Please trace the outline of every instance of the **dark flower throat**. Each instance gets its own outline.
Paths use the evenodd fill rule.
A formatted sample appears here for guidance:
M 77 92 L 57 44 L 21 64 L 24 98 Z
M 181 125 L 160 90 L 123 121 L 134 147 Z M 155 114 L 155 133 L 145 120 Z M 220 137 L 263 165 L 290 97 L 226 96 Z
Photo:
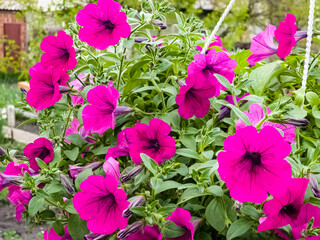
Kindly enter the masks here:
M 105 21 L 102 22 L 106 30 L 107 29 L 111 31 L 115 28 L 115 25 L 109 20 Z
M 160 145 L 157 139 L 152 139 L 150 140 L 149 141 L 150 147 L 156 149 L 154 150 L 159 150 L 160 149 Z
M 245 159 L 249 159 L 252 163 L 252 166 L 257 166 L 261 165 L 261 157 L 260 153 L 256 152 L 251 152 L 247 151 L 244 156 Z

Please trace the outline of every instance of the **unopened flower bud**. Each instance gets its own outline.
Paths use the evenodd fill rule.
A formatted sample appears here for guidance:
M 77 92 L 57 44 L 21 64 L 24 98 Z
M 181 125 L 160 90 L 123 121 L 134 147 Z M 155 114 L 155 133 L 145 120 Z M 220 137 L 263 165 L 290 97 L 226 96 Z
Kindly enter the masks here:
M 295 41 L 297 42 L 301 40 L 302 39 L 307 37 L 307 31 L 297 31 L 294 36 Z
M 4 151 L 5 150 L 0 147 L 0 157 L 6 155 L 6 152 Z
M 103 235 L 96 233 L 91 233 L 93 234 L 89 234 L 85 235 L 85 240 L 106 240 L 108 236 L 109 235 Z
M 240 212 L 240 208 L 241 209 L 243 205 L 244 204 L 238 201 L 235 201 L 234 206 L 233 206 L 237 212 Z
M 59 85 L 59 93 L 63 94 L 66 93 L 70 91 L 70 88 L 66 86 Z
M 186 85 L 185 81 L 179 80 L 177 80 L 177 84 L 181 87 Z
M 141 165 L 139 165 L 137 166 L 132 169 L 126 174 L 122 175 L 121 180 L 122 182 L 126 182 L 132 179 L 138 175 L 143 169 L 144 167 Z
M 299 127 L 305 127 L 309 125 L 311 123 L 306 119 L 299 119 L 287 118 L 289 119 L 285 119 L 281 121 L 281 122 L 285 124 L 289 124 Z
M 131 108 L 126 106 L 117 106 L 115 110 L 114 115 L 116 117 L 120 115 L 126 114 L 134 112 L 135 111 Z
M 154 20 L 153 19 L 152 24 L 158 27 L 162 30 L 167 29 L 167 25 L 161 21 L 159 20 Z
M 73 165 L 69 165 L 69 174 L 71 178 L 75 178 L 82 172 L 87 169 L 92 169 L 93 171 L 99 168 L 103 163 L 99 162 L 94 162 L 92 163 L 82 167 L 80 166 Z
M 193 226 L 194 230 L 196 230 L 199 225 L 203 222 L 203 219 L 199 218 L 195 218 L 197 219 L 193 219 L 191 222 Z
M 133 201 L 129 204 L 128 208 L 124 210 L 122 215 L 126 218 L 130 218 L 132 216 L 132 212 L 129 210 L 133 207 L 142 206 L 145 202 L 145 197 L 141 195 L 136 197 L 135 197 Z
M 313 193 L 315 197 L 320 198 L 320 189 L 318 187 L 318 182 L 316 178 L 312 173 L 308 173 L 307 176 L 309 180 L 309 186 L 310 186 Z
M 60 179 L 62 184 L 65 188 L 68 193 L 71 194 L 75 193 L 75 191 L 70 181 L 65 175 L 61 174 L 60 175 Z
M 231 109 L 228 107 L 223 105 L 220 110 L 219 114 L 218 121 L 221 121 L 222 119 L 230 117 Z
M 7 175 L 1 172 L 0 173 L 0 192 L 5 188 L 11 185 L 18 185 L 22 184 L 22 177 L 20 176 L 11 175 Z
M 150 40 L 148 38 L 140 37 L 135 37 L 134 40 L 136 43 L 140 43 Z
M 77 48 L 75 48 L 75 51 L 76 55 L 82 52 L 81 51 L 81 50 Z
M 27 95 L 28 90 L 25 88 L 20 88 L 21 92 L 25 95 Z
M 120 240 L 125 239 L 129 236 L 137 232 L 142 229 L 143 225 L 144 227 L 144 222 L 142 221 L 138 221 L 128 226 L 124 229 L 119 231 L 117 235 L 118 239 Z

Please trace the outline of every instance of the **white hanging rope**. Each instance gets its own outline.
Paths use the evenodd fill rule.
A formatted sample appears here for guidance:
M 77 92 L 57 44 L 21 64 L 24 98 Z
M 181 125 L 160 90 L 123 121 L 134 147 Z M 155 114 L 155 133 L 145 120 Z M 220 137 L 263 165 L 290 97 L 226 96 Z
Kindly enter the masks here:
M 203 49 L 201 53 L 201 54 L 205 54 L 210 44 L 213 40 L 214 39 L 216 34 L 225 18 L 231 9 L 236 0 L 230 0 L 230 1 L 227 7 L 222 15 L 219 20 L 211 34 L 207 40 Z
M 302 86 L 300 87 L 306 89 L 307 78 L 308 74 L 309 63 L 310 57 L 311 45 L 313 30 L 314 13 L 315 5 L 315 0 L 310 0 L 309 16 L 308 23 L 307 37 L 306 50 L 303 75 L 302 82 Z

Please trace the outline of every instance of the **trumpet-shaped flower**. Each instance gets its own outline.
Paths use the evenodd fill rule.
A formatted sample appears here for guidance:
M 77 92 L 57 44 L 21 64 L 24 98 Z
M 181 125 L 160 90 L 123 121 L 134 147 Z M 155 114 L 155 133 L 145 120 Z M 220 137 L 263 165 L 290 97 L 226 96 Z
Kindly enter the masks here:
M 119 162 L 114 159 L 115 158 L 109 157 L 110 158 L 106 159 L 105 163 L 103 164 L 103 168 L 106 174 L 109 175 L 113 176 L 118 182 L 118 184 L 121 184 L 120 179 L 121 174 L 120 173 L 119 166 Z
M 36 111 L 42 110 L 51 106 L 52 106 L 62 98 L 62 94 L 60 92 L 60 86 L 66 86 L 66 83 L 69 77 L 68 73 L 64 73 L 51 67 L 45 70 L 40 68 L 39 65 L 31 71 L 32 77 L 30 80 L 30 89 L 27 93 L 27 101 L 32 107 L 36 108 Z
M 260 127 L 263 128 L 267 126 L 270 126 L 281 130 L 284 134 L 284 139 L 290 143 L 294 142 L 295 138 L 295 126 L 290 124 L 284 124 L 275 123 L 267 121 L 264 121 Z M 249 107 L 249 113 L 248 111 L 244 111 L 244 112 L 248 117 L 250 121 L 250 123 L 254 126 L 258 124 L 265 116 L 265 114 L 262 107 L 258 104 L 253 103 Z M 236 129 L 242 128 L 246 126 L 246 125 L 240 118 L 236 123 Z M 271 112 L 267 107 L 267 114 L 268 116 Z
M 35 171 L 39 170 L 39 167 L 36 158 L 38 158 L 42 160 L 46 163 L 47 163 L 51 162 L 54 156 L 54 153 L 53 146 L 52 142 L 45 138 L 37 138 L 33 143 L 29 143 L 24 149 L 23 151 L 25 156 L 30 159 L 29 160 L 30 166 Z
M 91 175 L 79 185 L 82 192 L 77 192 L 73 199 L 73 203 L 75 208 L 79 214 L 80 218 L 88 221 L 87 226 L 90 231 L 94 233 L 105 234 L 111 234 L 118 229 L 122 229 L 126 227 L 128 223 L 128 219 L 123 217 L 122 212 L 131 204 L 126 199 L 127 197 L 123 189 L 118 188 L 118 181 L 112 176 L 108 175 L 105 177 L 98 175 Z
M 22 212 L 25 210 L 25 206 L 23 205 L 27 205 L 29 202 L 32 196 L 30 191 L 29 190 L 23 191 L 20 186 L 14 185 L 12 185 L 8 187 L 8 190 L 9 192 L 7 197 L 10 202 L 14 205 L 16 206 L 16 218 L 19 223 L 20 221 L 22 216 Z
M 66 130 L 66 135 L 64 136 L 72 135 L 70 134 L 78 133 L 82 138 L 88 142 L 94 142 L 94 140 L 87 137 L 90 136 L 91 136 L 91 130 L 88 130 L 83 127 L 85 126 L 81 126 L 80 128 L 80 124 L 78 120 L 79 119 L 74 118 L 71 122 L 71 127 Z M 64 140 L 68 143 L 71 143 L 67 140 Z
M 129 140 L 129 152 L 133 162 L 136 164 L 140 164 L 142 160 L 139 154 L 143 153 L 147 155 L 159 164 L 165 159 L 169 159 L 173 157 L 176 151 L 175 141 L 173 137 L 168 136 L 171 130 L 170 125 L 163 121 L 155 118 L 150 120 L 149 125 L 142 123 L 138 123 L 136 126 L 129 129 L 126 134 Z
M 263 210 L 267 217 L 266 217 L 258 227 L 258 232 L 274 229 L 284 226 L 288 224 L 293 224 L 294 228 L 298 226 L 296 225 L 300 225 L 300 220 L 298 218 L 301 208 L 303 204 L 303 200 L 308 183 L 309 179 L 297 179 L 293 178 L 287 188 L 282 188 L 282 191 L 277 194 L 273 195 L 273 199 L 267 201 L 264 205 Z M 305 218 L 302 216 L 307 213 L 302 212 L 301 218 Z
M 73 240 L 73 239 L 69 233 L 68 228 L 66 225 L 64 228 L 65 233 L 64 236 L 60 236 L 55 232 L 53 228 L 51 228 L 48 232 L 48 229 L 46 229 L 43 236 L 44 238 L 44 240 Z
M 77 79 L 74 80 L 69 83 L 70 87 L 71 86 L 75 89 L 79 91 L 83 90 L 84 89 L 84 85 Z M 83 96 L 77 95 L 70 95 L 72 102 L 73 105 L 77 105 L 77 104 L 81 105 L 85 102 L 84 101 L 82 97 Z M 81 73 L 78 76 L 81 81 L 84 82 L 86 79 L 86 75 Z M 90 80 L 89 80 L 93 85 L 93 76 L 90 76 Z
M 77 63 L 76 56 L 75 48 L 73 46 L 73 41 L 72 37 L 67 34 L 63 31 L 58 31 L 57 36 L 50 35 L 44 38 L 40 45 L 41 50 L 45 52 L 41 57 L 41 63 L 45 69 L 51 66 L 57 69 L 61 69 L 63 71 L 74 69 Z
M 128 38 L 131 32 L 131 27 L 127 22 L 127 18 L 125 12 L 120 12 L 121 8 L 120 4 L 112 0 L 98 0 L 98 3 L 96 4 L 91 3 L 86 5 L 84 9 L 79 11 L 76 17 L 78 24 L 84 27 L 79 30 L 79 39 L 98 49 L 103 50 L 110 46 L 116 45 L 120 40 L 120 38 Z
M 129 142 L 127 138 L 127 133 L 128 129 L 124 129 L 118 134 L 117 141 L 117 146 L 113 147 L 109 149 L 106 155 L 106 159 L 110 158 L 108 157 L 117 158 L 123 156 L 129 156 Z
M 267 191 L 271 194 L 280 194 L 289 185 L 291 177 L 291 166 L 284 158 L 288 156 L 291 150 L 290 144 L 285 141 L 281 135 L 275 128 L 268 126 L 264 127 L 259 133 L 257 129 L 251 126 L 238 129 L 234 135 L 228 136 L 224 142 L 224 151 L 220 152 L 217 157 L 219 165 L 218 171 L 222 180 L 225 181 L 227 186 L 230 190 L 231 197 L 241 202 L 247 202 L 262 203 L 267 197 Z
M 178 111 L 180 116 L 187 119 L 192 117 L 194 114 L 198 118 L 202 118 L 208 113 L 210 106 L 210 101 L 209 99 L 217 95 L 218 90 L 217 86 L 209 84 L 210 83 L 205 84 L 203 83 L 204 79 L 200 77 L 193 76 L 195 77 L 188 77 L 185 83 L 187 84 L 181 86 L 179 93 L 176 97 L 176 102 L 179 106 Z
M 276 27 L 272 25 L 269 24 L 265 30 L 264 32 L 260 32 L 257 36 L 252 39 L 252 42 L 250 48 L 250 52 L 254 54 L 249 56 L 248 61 L 251 66 L 255 65 L 256 63 L 273 55 L 277 53 L 277 46 L 275 45 L 273 40 L 274 38 Z
M 193 225 L 191 221 L 191 216 L 190 212 L 186 210 L 181 208 L 177 208 L 167 219 L 173 222 L 178 226 L 184 229 L 185 229 L 185 231 L 184 235 L 181 236 L 176 238 L 166 238 L 166 240 L 193 240 L 194 238 L 194 234 L 195 230 Z
M 145 224 L 143 231 L 142 229 L 135 233 L 127 237 L 125 240 L 161 240 L 162 238 L 162 233 L 160 233 L 159 229 L 155 224 L 153 227 L 146 225 Z
M 226 88 L 222 85 L 219 82 L 213 74 L 217 74 L 221 75 L 227 79 L 231 84 L 235 74 L 233 70 L 237 66 L 237 62 L 231 59 L 226 53 L 222 51 L 217 53 L 215 49 L 211 49 L 207 54 L 198 54 L 193 57 L 195 61 L 190 63 L 188 66 L 188 76 L 197 78 L 205 85 L 210 85 L 215 86 L 216 89 L 215 96 L 219 96 L 220 90 L 225 90 Z

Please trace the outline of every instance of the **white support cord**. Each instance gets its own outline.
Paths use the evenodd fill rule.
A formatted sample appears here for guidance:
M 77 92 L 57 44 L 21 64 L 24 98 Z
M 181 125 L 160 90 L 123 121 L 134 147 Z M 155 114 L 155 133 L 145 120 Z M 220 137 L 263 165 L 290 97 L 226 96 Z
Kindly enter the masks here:
M 306 51 L 305 58 L 303 75 L 302 80 L 302 84 L 301 88 L 305 89 L 304 90 L 304 96 L 307 82 L 308 73 L 309 63 L 310 57 L 311 45 L 313 30 L 314 13 L 315 5 L 315 0 L 310 0 L 310 5 L 309 14 L 308 25 L 307 36 Z
M 220 18 L 214 29 L 211 34 L 207 40 L 203 49 L 201 53 L 201 54 L 205 54 L 210 44 L 213 40 L 214 39 L 216 34 L 225 18 L 231 9 L 236 0 L 231 0 L 228 5 L 224 12 Z

